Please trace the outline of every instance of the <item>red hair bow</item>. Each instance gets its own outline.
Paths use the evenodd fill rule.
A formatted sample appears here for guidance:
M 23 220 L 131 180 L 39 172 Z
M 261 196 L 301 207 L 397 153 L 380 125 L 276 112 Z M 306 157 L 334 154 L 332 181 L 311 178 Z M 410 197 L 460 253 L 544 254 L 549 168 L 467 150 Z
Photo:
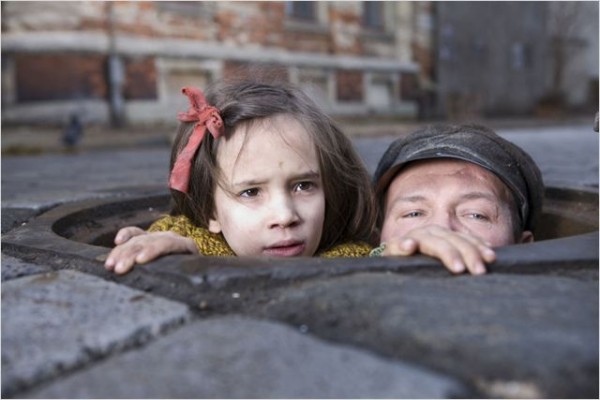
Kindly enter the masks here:
M 190 107 L 188 111 L 184 113 L 178 113 L 178 119 L 183 122 L 196 122 L 193 130 L 184 149 L 178 154 L 171 173 L 169 184 L 170 188 L 177 190 L 184 193 L 188 193 L 189 181 L 193 159 L 199 148 L 205 135 L 207 129 L 215 139 L 222 135 L 224 130 L 224 125 L 218 109 L 208 104 L 201 90 L 193 87 L 184 87 L 181 92 L 186 95 L 190 102 Z

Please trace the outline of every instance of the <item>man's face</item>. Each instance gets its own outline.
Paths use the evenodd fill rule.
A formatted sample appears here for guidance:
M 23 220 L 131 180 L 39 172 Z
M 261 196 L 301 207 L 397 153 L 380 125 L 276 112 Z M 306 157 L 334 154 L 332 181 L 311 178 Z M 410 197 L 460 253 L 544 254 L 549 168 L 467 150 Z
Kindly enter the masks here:
M 384 207 L 385 217 L 381 237 L 381 243 L 395 237 L 402 237 L 412 229 L 427 225 L 438 225 L 453 231 L 469 234 L 478 237 L 491 246 L 496 247 L 515 243 L 512 213 L 516 212 L 509 189 L 491 172 L 475 164 L 464 161 L 451 159 L 437 159 L 413 162 L 404 167 L 392 181 L 386 194 Z M 531 232 L 524 232 L 518 242 L 528 241 L 532 239 Z

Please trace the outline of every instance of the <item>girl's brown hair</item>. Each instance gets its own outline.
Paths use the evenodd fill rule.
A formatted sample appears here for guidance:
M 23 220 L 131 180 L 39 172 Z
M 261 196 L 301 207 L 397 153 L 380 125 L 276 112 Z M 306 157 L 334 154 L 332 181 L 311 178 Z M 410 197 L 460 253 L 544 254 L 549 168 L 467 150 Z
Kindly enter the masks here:
M 324 251 L 338 244 L 349 241 L 372 241 L 375 222 L 374 204 L 369 174 L 349 139 L 340 131 L 330 118 L 321 111 L 312 100 L 296 87 L 280 83 L 275 85 L 249 81 L 228 83 L 220 81 L 204 91 L 208 104 L 218 108 L 224 124 L 224 136 L 229 137 L 240 126 L 261 118 L 266 118 L 281 114 L 291 115 L 301 123 L 309 134 L 315 146 L 320 166 L 326 202 L 324 228 L 318 251 Z M 216 160 L 216 147 L 219 143 L 211 135 L 206 134 L 192 165 L 188 194 L 171 189 L 175 204 L 174 213 L 184 215 L 197 225 L 206 228 L 215 211 L 214 196 L 219 170 Z M 177 155 L 185 146 L 193 129 L 193 123 L 181 123 L 172 149 L 170 167 L 171 171 Z

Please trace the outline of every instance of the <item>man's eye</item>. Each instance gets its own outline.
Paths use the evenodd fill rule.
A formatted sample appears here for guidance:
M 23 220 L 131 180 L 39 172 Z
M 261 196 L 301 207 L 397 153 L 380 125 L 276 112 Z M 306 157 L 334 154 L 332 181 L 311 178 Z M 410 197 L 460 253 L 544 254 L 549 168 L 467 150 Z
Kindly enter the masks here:
M 294 187 L 294 191 L 306 191 L 311 189 L 315 186 L 313 182 L 305 181 L 304 182 L 300 182 L 295 185 Z
M 250 188 L 252 189 L 247 189 L 241 192 L 240 192 L 239 196 L 244 197 L 254 197 L 258 195 L 259 191 L 257 188 Z
M 486 216 L 486 215 L 478 213 L 470 213 L 466 215 L 468 216 L 466 217 L 476 220 L 486 221 L 490 219 Z

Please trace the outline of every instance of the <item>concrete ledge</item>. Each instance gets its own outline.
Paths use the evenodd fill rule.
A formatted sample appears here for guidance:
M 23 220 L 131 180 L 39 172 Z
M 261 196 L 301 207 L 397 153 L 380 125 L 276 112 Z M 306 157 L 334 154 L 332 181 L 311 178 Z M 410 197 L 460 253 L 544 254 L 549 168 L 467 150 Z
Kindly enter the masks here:
M 127 196 L 105 199 L 90 200 L 62 205 L 42 214 L 26 224 L 3 235 L 3 249 L 7 254 L 22 255 L 31 261 L 40 256 L 60 256 L 62 262 L 65 257 L 79 258 L 97 265 L 103 261 L 102 256 L 108 253 L 109 247 L 87 244 L 96 241 L 102 242 L 101 237 L 113 234 L 122 226 L 149 223 L 166 210 L 169 196 L 165 194 L 141 195 L 135 193 Z M 257 280 L 286 281 L 323 276 L 341 275 L 365 271 L 385 271 L 403 273 L 434 273 L 438 270 L 445 273 L 439 261 L 426 256 L 347 259 L 296 258 L 286 259 L 220 257 L 170 256 L 136 269 L 144 269 L 145 273 L 172 274 L 196 287 L 221 288 L 241 280 Z M 538 273 L 597 268 L 598 258 L 598 231 L 568 237 L 506 247 L 497 249 L 497 261 L 489 268 L 492 272 L 515 273 Z M 93 232 L 88 232 L 91 225 Z
M 425 256 L 400 257 L 348 258 L 333 259 L 309 258 L 277 259 L 240 257 L 201 257 L 189 255 L 166 256 L 146 265 L 135 267 L 133 271 L 124 276 L 117 276 L 103 269 L 103 262 L 110 249 L 104 246 L 87 244 L 91 242 L 105 241 L 123 225 L 149 223 L 156 216 L 135 211 L 164 207 L 166 195 L 140 197 L 132 196 L 109 200 L 91 200 L 59 206 L 37 217 L 24 226 L 14 229 L 3 236 L 3 252 L 34 264 L 43 264 L 56 270 L 74 269 L 183 302 L 204 313 L 233 312 L 262 301 L 269 289 L 291 285 L 298 282 L 320 278 L 350 275 L 365 272 L 382 272 L 415 276 L 452 277 L 438 260 Z M 497 261 L 487 268 L 493 273 L 512 274 L 550 274 L 598 280 L 598 231 L 564 238 L 497 248 Z M 84 232 L 89 225 L 95 228 L 99 238 Z M 247 301 L 239 301 L 240 296 Z

